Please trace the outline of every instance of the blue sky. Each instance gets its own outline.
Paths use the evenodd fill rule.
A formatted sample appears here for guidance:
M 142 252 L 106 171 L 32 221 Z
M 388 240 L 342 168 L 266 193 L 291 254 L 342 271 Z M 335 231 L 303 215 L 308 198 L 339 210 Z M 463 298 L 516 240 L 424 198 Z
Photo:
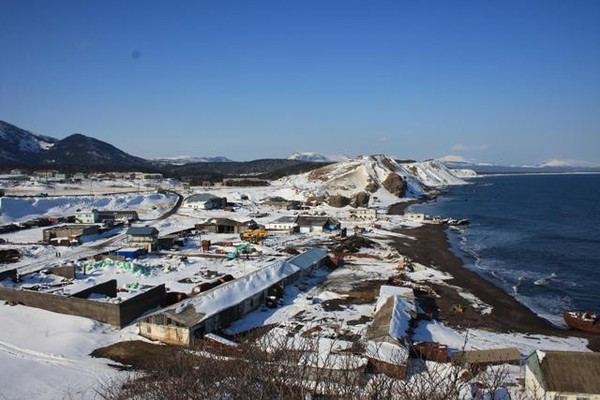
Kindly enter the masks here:
M 535 163 L 554 158 L 600 162 L 600 1 L 334 1 L 248 0 L 178 1 L 40 1 L 2 0 L 0 32 L 0 119 L 32 131 L 62 138 L 77 131 L 108 142 L 134 155 L 148 157 L 188 155 L 201 156 L 223 155 L 238 160 L 286 156 L 297 150 L 354 155 L 380 153 L 419 159 L 455 154 L 470 159 L 514 164 Z

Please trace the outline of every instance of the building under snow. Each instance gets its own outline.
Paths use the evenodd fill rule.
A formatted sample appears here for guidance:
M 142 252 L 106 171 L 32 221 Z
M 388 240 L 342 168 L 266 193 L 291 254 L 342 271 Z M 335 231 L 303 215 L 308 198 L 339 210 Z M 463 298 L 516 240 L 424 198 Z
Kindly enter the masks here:
M 187 198 L 184 203 L 184 206 L 188 208 L 203 210 L 207 210 L 220 208 L 224 208 L 224 204 L 226 205 L 227 201 L 225 198 L 221 198 L 209 193 L 202 193 L 198 194 L 195 194 Z
M 313 270 L 325 264 L 328 257 L 325 250 L 318 248 L 311 248 L 303 253 L 287 260 L 276 262 L 233 281 L 228 282 L 188 299 L 149 315 L 141 320 L 139 324 L 139 333 L 147 338 L 159 340 L 165 343 L 181 345 L 191 345 L 196 338 L 201 338 L 205 334 L 224 328 L 247 313 L 265 304 L 270 288 L 285 286 L 296 281 L 302 277 L 311 274 Z

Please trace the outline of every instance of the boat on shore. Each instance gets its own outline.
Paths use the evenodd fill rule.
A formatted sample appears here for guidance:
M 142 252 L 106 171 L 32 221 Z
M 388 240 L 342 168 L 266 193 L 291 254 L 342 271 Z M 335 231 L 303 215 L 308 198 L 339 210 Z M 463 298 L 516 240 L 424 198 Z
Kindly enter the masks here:
M 587 332 L 600 334 L 600 316 L 596 313 L 588 311 L 587 312 L 567 311 L 563 311 L 563 317 L 567 325 L 575 329 Z

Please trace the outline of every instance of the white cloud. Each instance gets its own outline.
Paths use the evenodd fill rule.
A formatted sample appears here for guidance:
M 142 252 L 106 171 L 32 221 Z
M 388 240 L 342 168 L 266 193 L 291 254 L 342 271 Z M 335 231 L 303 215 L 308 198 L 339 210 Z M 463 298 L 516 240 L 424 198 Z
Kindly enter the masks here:
M 464 151 L 462 152 L 475 151 L 481 151 L 489 149 L 490 146 L 486 144 L 472 145 L 457 144 L 453 146 L 451 150 L 454 151 L 459 152 Z
M 377 139 L 381 142 L 385 142 L 384 143 L 388 141 L 388 136 L 386 135 L 382 135 Z

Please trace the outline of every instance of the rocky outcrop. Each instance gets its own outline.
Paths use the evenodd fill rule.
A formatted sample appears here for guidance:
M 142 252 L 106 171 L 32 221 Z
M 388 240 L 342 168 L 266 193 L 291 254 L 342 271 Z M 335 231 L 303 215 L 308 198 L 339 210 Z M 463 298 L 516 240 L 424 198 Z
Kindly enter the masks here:
M 405 196 L 406 188 L 406 183 L 404 179 L 399 175 L 395 173 L 390 173 L 387 177 L 382 183 L 383 187 L 388 191 L 396 196 L 401 198 Z
M 350 204 L 350 199 L 347 197 L 340 195 L 333 195 L 328 198 L 328 203 L 330 206 L 339 208 L 344 207 Z
M 369 203 L 370 197 L 369 193 L 365 192 L 360 192 L 356 194 L 355 194 L 350 201 L 350 205 L 353 207 L 368 207 Z
M 365 188 L 365 189 L 367 192 L 374 193 L 379 189 L 379 185 L 374 181 L 372 180 L 371 179 Z

